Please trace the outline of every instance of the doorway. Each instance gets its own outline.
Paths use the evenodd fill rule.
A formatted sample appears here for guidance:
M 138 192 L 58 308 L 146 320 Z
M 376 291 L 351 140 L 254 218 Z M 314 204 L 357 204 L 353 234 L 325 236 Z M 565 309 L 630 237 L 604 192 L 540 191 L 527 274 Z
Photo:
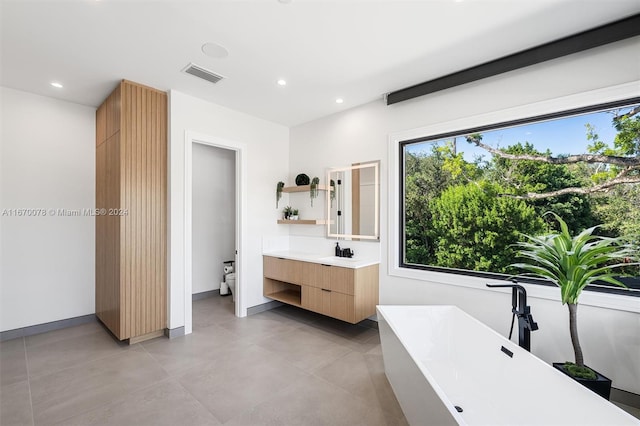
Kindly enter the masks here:
M 233 150 L 195 142 L 192 148 L 192 300 L 212 297 L 223 298 L 216 301 L 216 309 L 227 311 L 231 314 L 235 314 L 235 282 L 235 273 L 228 268 L 235 268 L 236 232 L 236 186 L 235 182 L 236 152 Z
M 235 160 L 234 170 L 235 174 L 234 190 L 235 200 L 235 227 L 234 238 L 235 248 L 234 259 L 224 259 L 225 261 L 234 260 L 236 277 L 235 315 L 242 318 L 248 314 L 243 295 L 245 262 L 243 262 L 243 249 L 246 236 L 244 230 L 245 223 L 246 187 L 246 148 L 244 144 L 188 131 L 185 134 L 184 155 L 184 199 L 183 260 L 184 269 L 180 268 L 184 278 L 184 334 L 190 334 L 193 328 L 192 307 L 193 281 L 193 259 L 192 255 L 193 243 L 193 212 L 194 208 L 193 199 L 193 150 L 196 145 L 198 150 L 201 145 L 217 148 L 232 152 Z

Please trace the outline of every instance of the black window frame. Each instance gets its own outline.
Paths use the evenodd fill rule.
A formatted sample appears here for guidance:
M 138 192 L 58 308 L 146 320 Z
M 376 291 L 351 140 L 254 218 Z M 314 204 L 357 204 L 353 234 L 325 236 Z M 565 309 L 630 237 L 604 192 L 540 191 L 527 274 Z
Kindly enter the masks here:
M 495 280 L 507 280 L 514 276 L 506 274 L 426 265 L 410 264 L 405 262 L 406 237 L 405 232 L 405 147 L 412 144 L 426 142 L 434 142 L 453 137 L 496 130 L 574 116 L 625 107 L 640 103 L 640 96 L 621 100 L 597 104 L 550 113 L 537 115 L 529 117 L 462 129 L 416 138 L 399 141 L 398 145 L 399 153 L 399 181 L 400 201 L 398 206 L 399 220 L 399 230 L 400 234 L 398 252 L 399 268 L 443 273 Z M 640 297 L 640 290 L 632 291 L 621 288 L 593 285 L 589 285 L 583 290 L 612 294 L 619 294 L 632 297 Z M 518 282 L 541 285 L 549 287 L 556 287 L 554 284 L 542 279 L 522 277 L 518 277 Z

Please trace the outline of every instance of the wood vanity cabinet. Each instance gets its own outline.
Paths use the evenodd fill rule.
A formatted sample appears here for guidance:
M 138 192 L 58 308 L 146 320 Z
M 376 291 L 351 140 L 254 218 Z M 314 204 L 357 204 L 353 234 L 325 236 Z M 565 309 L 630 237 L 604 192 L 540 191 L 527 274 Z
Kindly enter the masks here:
M 378 303 L 378 276 L 379 268 L 377 264 L 359 268 L 349 268 L 295 260 L 286 259 L 269 256 L 264 256 L 264 280 L 263 284 L 264 296 L 354 324 L 363 320 L 375 314 L 375 308 Z
M 165 92 L 123 80 L 96 111 L 96 230 L 95 308 L 97 317 L 120 340 L 129 339 L 130 343 L 161 335 L 167 324 L 166 230 L 167 192 L 167 96 Z

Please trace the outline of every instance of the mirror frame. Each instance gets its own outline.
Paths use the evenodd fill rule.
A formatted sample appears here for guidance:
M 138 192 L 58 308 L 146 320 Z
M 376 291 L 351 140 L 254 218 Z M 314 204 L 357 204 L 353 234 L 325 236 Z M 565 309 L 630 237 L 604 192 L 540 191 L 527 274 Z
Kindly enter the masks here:
M 359 163 L 351 166 L 327 169 L 326 178 L 327 189 L 326 194 L 326 214 L 327 238 L 349 238 L 363 240 L 372 240 L 379 241 L 380 237 L 380 160 L 375 161 Z M 331 173 L 351 171 L 370 167 L 374 167 L 374 221 L 375 235 L 342 234 L 336 233 L 331 233 L 332 218 L 331 217 L 331 202 L 330 198 L 331 188 L 330 184 L 331 180 Z

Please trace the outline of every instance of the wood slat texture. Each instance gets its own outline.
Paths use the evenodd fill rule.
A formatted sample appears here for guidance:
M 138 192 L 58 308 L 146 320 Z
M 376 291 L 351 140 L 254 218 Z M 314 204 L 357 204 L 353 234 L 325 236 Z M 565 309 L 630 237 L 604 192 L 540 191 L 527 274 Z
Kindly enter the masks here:
M 96 112 L 96 147 L 105 142 L 107 130 L 106 129 L 106 102 L 105 102 L 99 106 Z
M 361 269 L 355 269 L 339 267 L 334 267 L 332 266 L 330 270 L 330 290 L 342 293 L 352 295 L 354 294 L 354 284 L 355 274 Z
M 310 310 L 314 312 L 321 312 L 322 306 L 321 289 L 316 287 L 308 286 L 301 286 L 301 307 L 305 309 Z
M 303 262 L 266 256 L 263 256 L 263 266 L 264 276 L 277 280 L 297 284 L 301 284 L 304 271 Z
M 319 272 L 321 265 L 316 263 L 308 262 L 301 262 L 302 275 L 300 284 L 305 286 L 320 287 L 320 272 Z
M 118 86 L 109 96 L 105 102 L 105 139 L 109 138 L 117 132 L 121 130 L 121 86 Z
M 124 340 L 154 333 L 166 327 L 167 288 L 166 283 L 166 256 L 167 124 L 167 98 L 164 92 L 124 80 L 97 111 L 97 126 L 102 126 L 102 115 L 106 122 L 106 134 L 115 130 L 118 149 L 105 161 L 99 145 L 97 156 L 96 204 L 103 203 L 104 186 L 117 186 L 117 197 L 107 209 L 112 214 L 103 219 L 96 219 L 96 312 L 99 306 L 115 306 L 114 320 L 108 315 L 97 315 L 119 339 Z M 113 178 L 104 183 L 104 168 L 117 176 L 117 181 Z M 114 277 L 110 279 L 107 271 L 112 271 Z M 107 152 L 112 140 L 107 139 Z M 102 133 L 97 128 L 96 137 Z
M 372 265 L 365 268 L 357 269 L 354 279 L 355 317 L 357 321 L 370 317 L 376 313 L 375 307 L 379 302 L 379 265 Z
M 355 323 L 365 318 L 356 319 L 355 310 L 354 296 L 341 293 L 334 291 L 329 292 L 323 291 L 324 294 L 328 293 L 331 299 L 330 304 L 330 316 L 347 322 Z

